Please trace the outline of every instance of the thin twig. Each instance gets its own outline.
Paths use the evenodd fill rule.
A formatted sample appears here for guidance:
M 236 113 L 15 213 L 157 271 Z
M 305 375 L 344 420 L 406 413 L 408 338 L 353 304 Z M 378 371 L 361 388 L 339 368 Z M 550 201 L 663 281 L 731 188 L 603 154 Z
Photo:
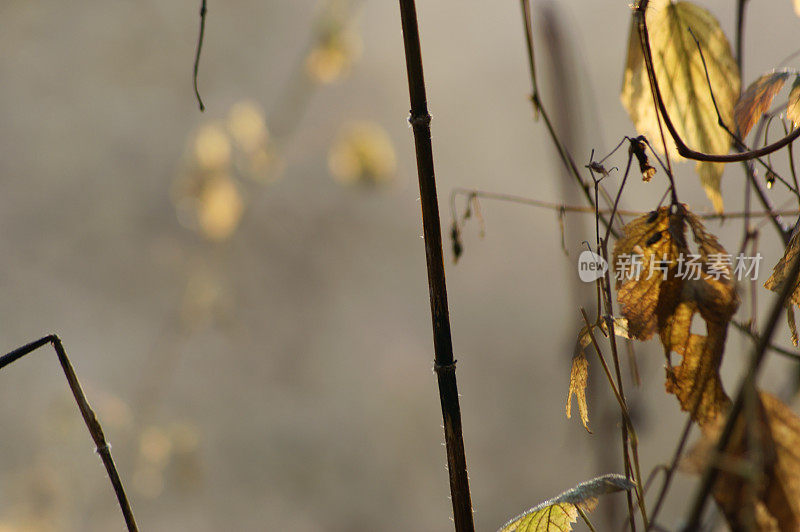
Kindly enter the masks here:
M 716 113 L 718 125 L 731 137 L 734 142 L 734 148 L 740 153 L 751 149 L 727 126 L 723 119 L 715 97 L 703 51 L 699 41 L 692 30 L 687 28 L 696 45 L 702 62 L 709 91 L 714 109 Z M 757 194 L 765 209 L 772 212 L 773 208 L 768 198 L 761 188 L 757 180 L 753 160 L 760 164 L 769 172 L 777 178 L 790 190 L 799 198 L 797 187 L 794 188 L 784 179 L 773 170 L 770 164 L 764 163 L 759 157 L 755 157 L 751 160 L 742 161 L 746 176 L 756 190 Z M 777 215 L 771 214 L 772 221 L 784 243 L 788 243 L 789 236 L 788 232 Z
M 521 0 L 522 14 L 524 25 L 532 88 L 531 100 L 533 104 L 535 112 L 540 113 L 544 120 L 546 127 L 563 163 L 569 172 L 577 182 L 590 205 L 595 206 L 595 201 L 592 197 L 589 186 L 580 175 L 578 168 L 569 152 L 559 139 L 552 124 L 548 114 L 541 101 L 536 77 L 530 2 L 529 0 Z M 610 227 L 610 222 L 601 216 L 601 220 L 606 227 Z M 618 239 L 619 235 L 613 227 L 610 232 Z
M 111 447 L 106 441 L 102 427 L 87 400 L 64 349 L 61 340 L 55 335 L 50 335 L 18 348 L 0 357 L 0 369 L 10 364 L 24 356 L 48 344 L 52 344 L 65 375 L 73 396 L 96 447 L 96 451 L 100 456 L 105 467 L 116 495 L 129 532 L 138 532 L 132 510 L 111 454 Z
M 736 49 L 736 58 L 737 66 L 741 76 L 743 73 L 743 55 L 744 33 L 745 8 L 746 6 L 747 0 L 737 0 L 736 37 L 735 45 Z
M 590 323 L 586 310 L 582 306 L 580 310 L 591 342 L 597 354 L 616 400 L 619 406 L 622 419 L 623 441 L 623 456 L 625 464 L 626 477 L 630 477 L 631 465 L 627 450 L 629 442 L 634 455 L 634 475 L 637 486 L 636 490 L 638 506 L 642 513 L 643 521 L 646 525 L 648 521 L 644 504 L 643 485 L 640 470 L 638 466 L 638 439 L 629 413 L 624 395 L 621 391 L 621 380 L 618 369 L 619 363 L 615 362 L 617 373 L 616 383 L 605 360 L 598 342 L 593 332 L 594 325 Z M 633 512 L 633 503 L 632 498 L 629 502 L 629 521 L 632 530 L 636 530 Z M 615 337 L 613 319 L 608 332 L 612 342 Z
M 205 107 L 199 92 L 198 85 L 198 73 L 201 54 L 204 38 L 205 26 L 207 9 L 206 0 L 202 0 L 200 12 L 200 26 L 193 69 L 193 82 L 194 90 L 199 106 L 201 112 L 205 111 Z
M 588 214 L 595 214 L 595 209 L 588 206 L 581 206 L 567 205 L 510 194 L 498 193 L 476 189 L 458 187 L 451 190 L 452 199 L 459 194 L 478 197 L 478 198 L 495 200 L 526 205 L 564 212 Z M 701 219 L 712 220 L 738 219 L 746 217 L 748 213 L 745 211 L 740 212 L 712 213 L 696 215 Z M 632 216 L 638 216 L 647 215 L 649 211 L 617 209 L 615 215 Z M 800 215 L 800 210 L 796 209 L 775 210 L 775 214 L 786 216 Z M 768 211 L 749 213 L 750 217 L 768 217 L 772 214 Z M 613 209 L 599 210 L 600 214 L 610 215 Z
M 430 117 L 428 112 L 415 0 L 399 0 L 411 106 L 410 121 L 414 133 L 419 183 L 433 330 L 435 354 L 435 369 L 438 381 L 443 418 L 452 504 L 456 532 L 472 532 L 474 528 L 461 421 L 461 417 L 452 346 L 443 259 L 440 221 L 431 142 Z
M 800 363 L 800 354 L 776 345 L 769 343 L 767 348 L 783 356 L 791 359 Z M 731 323 L 734 327 L 743 333 L 756 343 L 760 340 L 760 336 L 752 331 L 750 327 L 745 324 L 732 320 Z

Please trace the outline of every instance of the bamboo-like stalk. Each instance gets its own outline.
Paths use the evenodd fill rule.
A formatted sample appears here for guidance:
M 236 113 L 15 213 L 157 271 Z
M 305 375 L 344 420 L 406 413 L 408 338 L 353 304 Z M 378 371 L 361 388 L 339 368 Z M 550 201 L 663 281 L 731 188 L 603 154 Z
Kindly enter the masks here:
M 400 7 L 411 107 L 410 120 L 414 135 L 418 173 L 433 329 L 435 356 L 435 369 L 437 376 L 443 418 L 454 523 L 456 532 L 472 532 L 474 527 L 462 431 L 461 418 L 452 346 L 443 259 L 440 220 L 433 161 L 430 126 L 431 117 L 428 113 L 415 0 L 399 0 Z
M 0 357 L 0 369 L 47 344 L 52 344 L 69 385 L 71 391 L 85 423 L 96 446 L 96 452 L 100 455 L 115 493 L 129 532 L 138 532 L 138 530 L 130 504 L 111 454 L 111 448 L 106 440 L 102 427 L 87 400 L 65 351 L 61 341 L 56 335 L 50 335 L 18 348 Z

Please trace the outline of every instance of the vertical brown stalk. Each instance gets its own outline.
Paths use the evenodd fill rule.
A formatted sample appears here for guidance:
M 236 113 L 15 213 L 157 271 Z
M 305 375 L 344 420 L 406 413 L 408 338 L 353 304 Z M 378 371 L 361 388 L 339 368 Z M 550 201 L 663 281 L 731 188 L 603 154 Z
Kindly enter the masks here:
M 416 11 L 414 0 L 400 0 L 400 6 L 411 107 L 410 120 L 414 135 L 418 173 L 433 329 L 435 356 L 435 368 L 437 376 L 443 417 L 451 495 L 456 532 L 472 532 L 474 528 L 463 438 L 450 328 L 442 247 L 441 232 L 431 141 L 430 120 L 427 105 Z

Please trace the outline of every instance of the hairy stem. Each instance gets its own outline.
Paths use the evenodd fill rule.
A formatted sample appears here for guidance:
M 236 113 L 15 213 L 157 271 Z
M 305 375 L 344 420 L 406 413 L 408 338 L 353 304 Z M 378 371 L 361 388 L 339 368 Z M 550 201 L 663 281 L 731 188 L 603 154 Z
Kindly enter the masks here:
M 430 117 L 428 113 L 415 0 L 399 0 L 400 7 L 411 107 L 410 122 L 413 128 L 415 143 L 425 244 L 435 352 L 435 369 L 437 374 L 444 425 L 445 438 L 455 530 L 459 532 L 472 532 L 474 528 L 464 446 L 449 319 L 439 213 L 431 142 Z

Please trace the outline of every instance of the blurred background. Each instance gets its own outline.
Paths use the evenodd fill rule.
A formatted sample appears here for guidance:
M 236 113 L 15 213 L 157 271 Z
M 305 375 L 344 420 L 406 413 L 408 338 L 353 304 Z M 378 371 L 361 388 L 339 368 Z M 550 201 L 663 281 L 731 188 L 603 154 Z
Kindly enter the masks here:
M 395 2 L 210 0 L 199 85 L 207 110 L 200 113 L 191 87 L 200 2 L 86 1 L 76 3 L 6 0 L 0 4 L 0 174 L 4 183 L 0 203 L 0 350 L 7 351 L 51 332 L 59 334 L 104 427 L 142 531 L 292 530 L 296 531 L 449 530 L 450 507 L 438 394 L 433 373 L 429 305 L 399 12 Z M 589 477 L 622 470 L 617 410 L 594 357 L 590 356 L 590 434 L 564 414 L 571 357 L 581 323 L 578 306 L 592 307 L 595 287 L 578 282 L 575 265 L 584 240 L 593 239 L 593 217 L 571 213 L 561 227 L 555 211 L 485 200 L 479 203 L 485 232 L 474 216 L 462 228 L 464 254 L 456 265 L 446 249 L 449 296 L 468 462 L 478 530 L 493 530 L 512 515 Z M 564 173 L 542 122 L 534 122 L 519 2 L 418 1 L 443 228 L 450 233 L 449 191 L 464 186 L 581 206 L 583 199 Z M 45 348 L 0 371 L 0 531 L 107 531 L 124 529 L 116 500 L 52 352 Z M 630 14 L 626 1 L 571 3 L 553 0 L 534 5 L 537 64 L 545 102 L 580 166 L 610 151 L 633 128 L 619 101 Z M 674 398 L 665 395 L 662 348 L 652 341 L 636 347 L 641 386 L 627 379 L 644 472 L 669 460 L 684 419 Z M 789 0 L 748 2 L 743 85 L 795 51 L 800 23 Z M 622 203 L 625 208 L 650 211 L 666 189 L 662 173 L 649 185 L 633 179 Z M 728 389 L 735 387 L 751 344 L 731 330 L 723 373 Z M 696 212 L 711 212 L 691 164 L 679 165 L 679 195 Z M 662 522 L 675 527 L 695 478 L 679 474 Z M 744 174 L 732 165 L 722 179 L 727 210 L 741 211 Z M 763 281 L 783 251 L 775 232 L 765 224 L 760 241 Z M 609 497 L 593 518 L 602 530 L 622 524 L 624 497 Z M 782 393 L 793 379 L 782 360 L 774 358 L 760 380 L 767 389 Z M 731 253 L 739 250 L 742 222 L 708 223 Z M 699 3 L 715 13 L 729 37 L 733 35 L 734 6 L 718 0 Z M 787 192 L 776 185 L 770 192 L 776 204 L 791 206 Z M 766 311 L 774 295 L 760 288 L 760 312 Z M 614 192 L 621 176 L 613 172 L 605 183 Z M 624 149 L 605 166 L 624 166 Z M 466 198 L 460 195 L 455 206 L 463 214 Z M 777 341 L 789 344 L 782 324 Z M 783 153 L 773 163 L 786 170 Z M 749 317 L 747 298 L 739 316 Z

